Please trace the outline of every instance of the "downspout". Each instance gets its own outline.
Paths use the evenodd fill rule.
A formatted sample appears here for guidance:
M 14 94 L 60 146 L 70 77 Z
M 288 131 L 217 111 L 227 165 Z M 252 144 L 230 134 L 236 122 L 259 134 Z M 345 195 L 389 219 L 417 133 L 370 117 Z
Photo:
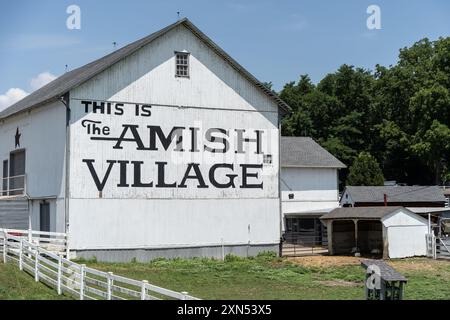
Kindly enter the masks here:
M 69 228 L 69 202 L 68 198 L 69 194 L 69 190 L 70 158 L 70 122 L 71 118 L 70 101 L 70 96 L 69 92 L 64 95 L 60 97 L 60 101 L 65 105 L 66 109 L 66 140 L 65 145 L 66 143 L 65 152 L 65 177 L 64 181 L 65 187 L 64 191 L 65 211 L 64 219 L 65 227 L 65 232 L 68 240 Z
M 282 130 L 281 125 L 281 121 L 280 112 L 278 108 L 278 163 L 278 184 L 279 206 L 279 214 L 280 218 L 279 223 L 280 237 L 279 242 L 280 240 L 279 247 L 279 255 L 281 258 L 282 254 L 283 240 L 282 234 L 283 230 L 283 218 L 282 205 L 282 201 L 281 180 L 282 182 L 281 175 L 281 134 Z

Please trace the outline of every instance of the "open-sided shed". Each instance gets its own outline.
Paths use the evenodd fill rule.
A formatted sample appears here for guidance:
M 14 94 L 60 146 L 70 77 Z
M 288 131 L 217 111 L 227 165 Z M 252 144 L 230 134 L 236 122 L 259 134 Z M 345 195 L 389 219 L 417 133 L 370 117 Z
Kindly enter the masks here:
M 327 214 L 321 217 L 321 219 L 328 229 L 328 245 L 330 254 L 351 254 L 355 253 L 366 254 L 378 254 L 383 256 L 383 258 L 400 258 L 426 255 L 426 235 L 428 232 L 428 224 L 427 220 L 405 208 L 401 207 L 364 207 L 350 208 L 338 208 Z

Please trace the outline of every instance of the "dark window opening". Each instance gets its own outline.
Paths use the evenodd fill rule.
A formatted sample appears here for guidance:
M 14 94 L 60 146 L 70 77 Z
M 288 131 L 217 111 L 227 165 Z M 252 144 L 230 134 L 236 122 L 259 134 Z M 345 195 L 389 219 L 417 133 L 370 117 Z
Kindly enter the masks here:
M 8 179 L 9 175 L 8 164 L 8 160 L 4 160 L 3 162 L 3 166 L 2 183 L 2 194 L 3 196 L 7 196 L 8 194 Z

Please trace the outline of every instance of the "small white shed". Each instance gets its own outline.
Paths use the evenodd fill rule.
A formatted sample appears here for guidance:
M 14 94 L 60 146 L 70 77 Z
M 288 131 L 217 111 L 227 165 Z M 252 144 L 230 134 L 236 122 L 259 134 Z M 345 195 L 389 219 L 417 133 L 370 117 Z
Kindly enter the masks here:
M 327 225 L 328 231 L 328 244 L 330 254 L 353 254 L 357 252 L 361 254 L 379 254 L 386 258 L 402 258 L 426 255 L 426 235 L 428 232 L 428 225 L 427 220 L 403 207 L 349 207 L 345 208 L 338 208 L 320 218 Z
M 400 258 L 416 256 L 426 256 L 426 235 L 428 232 L 428 224 L 427 220 L 405 208 L 401 208 L 385 216 L 381 220 L 386 229 L 388 244 L 388 254 L 390 258 Z

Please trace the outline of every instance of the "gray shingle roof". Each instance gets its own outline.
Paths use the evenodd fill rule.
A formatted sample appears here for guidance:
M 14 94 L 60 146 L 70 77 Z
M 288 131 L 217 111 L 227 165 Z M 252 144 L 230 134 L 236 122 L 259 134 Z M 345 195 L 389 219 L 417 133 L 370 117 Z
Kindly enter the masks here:
M 402 207 L 387 207 L 381 206 L 379 207 L 353 207 L 337 208 L 327 214 L 323 215 L 320 219 L 324 220 L 333 219 L 380 219 L 385 216 L 389 214 L 397 211 L 401 209 L 408 211 L 410 211 Z
M 0 119 L 6 118 L 16 113 L 41 106 L 49 102 L 57 100 L 66 93 L 85 82 L 136 51 L 147 45 L 162 35 L 180 25 L 184 25 L 215 52 L 230 64 L 236 70 L 261 90 L 279 106 L 281 110 L 287 113 L 291 111 L 290 107 L 273 92 L 254 77 L 194 25 L 186 18 L 184 18 L 146 37 L 132 43 L 112 53 L 79 68 L 68 72 L 4 110 L 0 114 Z
M 345 191 L 347 192 L 354 202 L 384 202 L 384 194 L 387 194 L 387 202 L 446 202 L 441 188 L 437 186 L 347 186 Z
M 345 168 L 346 166 L 331 154 L 323 148 L 310 137 L 281 137 L 281 143 L 280 147 L 281 157 L 281 167 L 317 167 L 340 168 Z

